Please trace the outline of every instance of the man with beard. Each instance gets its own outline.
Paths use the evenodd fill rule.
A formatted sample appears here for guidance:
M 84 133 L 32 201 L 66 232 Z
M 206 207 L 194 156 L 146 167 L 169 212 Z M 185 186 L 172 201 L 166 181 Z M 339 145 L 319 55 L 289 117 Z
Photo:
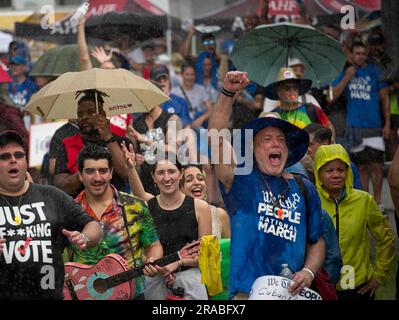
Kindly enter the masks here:
M 91 265 L 95 264 L 105 256 L 112 253 L 120 255 L 128 262 L 130 268 L 141 267 L 145 263 L 151 262 L 163 256 L 163 249 L 159 240 L 149 209 L 144 201 L 132 195 L 117 190 L 110 182 L 113 174 L 112 157 L 107 148 L 91 145 L 81 150 L 77 162 L 79 179 L 86 188 L 75 199 L 92 218 L 101 224 L 104 234 L 102 241 L 94 247 L 88 250 L 81 250 L 73 244 L 69 246 L 72 250 L 71 261 Z M 135 278 L 136 291 L 132 299 L 141 299 L 144 288 L 144 276 Z M 157 269 L 152 265 L 146 265 L 143 269 L 145 275 L 153 278 L 157 273 Z
M 310 287 L 316 274 L 322 265 L 325 253 L 325 245 L 322 237 L 321 206 L 316 189 L 308 180 L 302 179 L 307 191 L 308 207 L 306 208 L 305 199 L 295 178 L 284 170 L 297 162 L 305 155 L 308 148 L 309 138 L 307 133 L 289 122 L 272 115 L 255 119 L 246 124 L 240 131 L 241 144 L 237 144 L 235 140 L 232 146 L 221 130 L 227 127 L 227 123 L 232 111 L 233 100 L 238 91 L 243 90 L 250 82 L 246 72 L 232 71 L 226 74 L 221 94 L 210 118 L 209 128 L 219 130 L 219 143 L 211 143 L 212 152 L 224 158 L 214 167 L 219 180 L 223 199 L 231 219 L 231 249 L 229 290 L 231 299 L 248 299 L 252 285 L 257 278 L 266 275 L 279 275 L 284 264 L 288 265 L 293 274 L 293 284 L 288 288 L 291 295 L 297 295 L 304 287 Z M 247 133 L 253 133 L 252 137 L 246 140 Z
M 63 140 L 56 161 L 54 181 L 54 185 L 71 195 L 76 196 L 83 188 L 82 184 L 78 176 L 78 170 L 76 161 L 79 153 L 84 146 L 91 145 L 95 145 L 107 147 L 111 153 L 115 170 L 115 174 L 113 178 L 113 183 L 118 190 L 125 190 L 127 177 L 123 155 L 119 144 L 124 141 L 128 144 L 132 143 L 128 139 L 112 135 L 109 125 L 109 121 L 106 117 L 102 107 L 104 102 L 103 97 L 107 96 L 103 92 L 97 91 L 98 107 L 98 114 L 96 111 L 96 94 L 95 90 L 84 90 L 76 93 L 76 98 L 79 98 L 77 114 L 78 120 L 78 124 L 80 132 Z

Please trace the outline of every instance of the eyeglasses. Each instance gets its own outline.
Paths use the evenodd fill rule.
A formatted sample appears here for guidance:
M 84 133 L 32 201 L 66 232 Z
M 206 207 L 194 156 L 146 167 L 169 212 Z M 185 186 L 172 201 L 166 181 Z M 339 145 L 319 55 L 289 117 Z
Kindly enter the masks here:
M 0 154 L 0 160 L 3 161 L 9 161 L 12 157 L 13 156 L 17 159 L 21 159 L 25 157 L 25 153 L 20 151 L 18 151 L 14 153 L 8 153 L 10 152 Z
M 211 45 L 215 45 L 216 43 L 216 41 L 212 39 L 208 40 L 205 40 L 202 42 L 204 46 Z

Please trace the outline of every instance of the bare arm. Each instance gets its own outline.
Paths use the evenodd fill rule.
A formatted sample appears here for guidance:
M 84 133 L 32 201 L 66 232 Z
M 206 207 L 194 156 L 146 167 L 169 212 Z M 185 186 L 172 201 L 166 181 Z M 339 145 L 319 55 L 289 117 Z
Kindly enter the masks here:
M 396 214 L 399 218 L 399 147 L 397 147 L 392 163 L 389 169 L 388 176 L 388 181 L 390 189 L 391 197 L 394 204 Z
M 324 261 L 325 253 L 325 244 L 324 240 L 321 236 L 320 239 L 316 243 L 312 244 L 307 244 L 307 252 L 305 260 L 304 268 L 310 269 L 313 274 L 317 273 L 321 267 Z M 295 282 L 290 286 L 289 291 L 294 295 L 298 294 L 304 287 L 310 287 L 313 281 L 313 278 L 310 272 L 303 269 L 294 274 L 293 281 Z
M 390 104 L 389 87 L 387 87 L 380 90 L 379 89 L 379 94 L 381 101 L 382 109 L 384 116 L 385 124 L 384 122 L 383 133 L 384 139 L 389 139 L 390 133 L 391 118 L 390 111 Z
M 163 257 L 163 248 L 159 240 L 156 241 L 150 245 L 151 246 L 145 247 L 145 256 L 148 258 L 152 257 L 155 260 L 160 258 Z
M 194 199 L 195 211 L 198 227 L 198 239 L 200 239 L 204 236 L 212 234 L 212 227 L 211 212 L 209 204 L 203 200 L 199 199 Z M 181 260 L 184 266 L 198 266 L 198 259 L 187 258 Z
M 180 130 L 182 130 L 182 123 L 180 117 L 176 115 L 172 115 L 169 119 L 168 121 L 166 135 L 166 140 L 165 151 L 171 151 L 175 153 L 177 153 L 178 148 L 180 144 L 177 139 L 177 135 Z M 176 128 L 172 130 L 173 126 L 174 127 Z
M 85 35 L 85 20 L 84 18 L 79 22 L 78 26 L 77 35 L 77 42 L 79 58 L 80 69 L 81 71 L 86 70 L 92 69 L 92 66 L 89 53 Z
M 78 172 L 77 172 L 73 174 L 71 173 L 60 173 L 55 175 L 54 178 L 54 185 L 60 189 L 71 195 L 72 194 L 76 193 L 77 191 L 80 187 L 82 185 L 80 180 L 79 179 Z
M 335 129 L 332 123 L 329 121 L 326 126 L 327 127 L 332 131 L 332 141 L 335 141 L 336 133 Z
M 57 158 L 49 158 L 49 172 L 51 176 L 54 176 L 55 171 L 56 159 Z
M 82 233 L 83 233 L 88 237 L 89 241 L 87 245 L 87 248 L 93 247 L 95 246 L 102 240 L 103 236 L 103 232 L 101 227 L 99 223 L 95 221 L 91 221 L 85 225 L 82 231 Z
M 222 228 L 222 238 L 229 238 L 231 237 L 230 224 L 230 219 L 228 214 L 225 210 L 221 208 L 217 208 L 217 212 Z
M 180 51 L 183 57 L 187 57 L 190 56 L 192 38 L 195 32 L 195 29 L 194 24 L 189 31 L 187 35 L 186 39 L 185 39 Z
M 351 67 L 348 67 L 343 78 L 339 83 L 337 86 L 333 87 L 333 101 L 335 101 L 341 96 L 345 89 L 345 88 L 350 81 L 352 80 L 356 73 L 356 70 L 354 66 L 349 66 Z
M 103 236 L 103 232 L 101 226 L 97 221 L 91 221 L 86 224 L 81 232 L 77 231 L 70 231 L 62 228 L 62 233 L 67 237 L 69 242 L 75 244 L 78 248 L 84 250 L 96 246 L 101 240 Z
M 129 145 L 129 150 L 127 149 L 125 144 L 122 142 L 122 150 L 124 154 L 124 158 L 126 162 L 127 167 L 128 179 L 131 190 L 135 196 L 139 197 L 145 201 L 148 201 L 155 196 L 146 192 L 136 169 L 135 153 L 132 145 Z
M 212 153 L 219 153 L 219 159 L 222 159 L 223 153 L 227 154 L 231 157 L 222 162 L 227 163 L 227 164 L 220 163 L 215 165 L 215 171 L 218 178 L 223 184 L 227 192 L 232 185 L 234 179 L 236 164 L 234 150 L 228 141 L 222 137 L 217 144 L 211 143 L 211 147 Z M 220 132 L 223 129 L 227 128 L 231 113 L 233 101 L 233 97 L 229 97 L 221 93 L 211 114 L 208 127 L 209 130 L 214 129 Z M 232 71 L 226 74 L 223 85 L 225 89 L 231 92 L 236 92 L 245 88 L 250 82 L 246 72 Z M 224 147 L 227 152 L 223 152 Z

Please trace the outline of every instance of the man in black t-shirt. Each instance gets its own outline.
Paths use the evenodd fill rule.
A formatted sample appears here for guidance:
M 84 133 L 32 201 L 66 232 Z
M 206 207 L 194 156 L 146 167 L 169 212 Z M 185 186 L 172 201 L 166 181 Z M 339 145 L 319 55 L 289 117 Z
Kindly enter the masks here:
M 99 223 L 94 221 L 73 199 L 60 190 L 52 186 L 47 186 L 30 183 L 26 180 L 27 163 L 21 136 L 14 131 L 7 130 L 0 133 L 0 300 L 5 299 L 62 299 L 62 294 L 64 279 L 64 269 L 62 253 L 68 241 L 83 249 L 96 245 L 102 239 L 102 231 Z
M 119 191 L 125 191 L 127 180 L 127 176 L 124 159 L 120 145 L 123 140 L 128 145 L 131 143 L 129 139 L 112 135 L 108 120 L 102 107 L 104 102 L 103 97 L 108 96 L 102 92 L 94 90 L 85 90 L 76 93 L 77 99 L 79 99 L 77 112 L 79 131 L 78 133 L 63 140 L 56 159 L 54 181 L 54 185 L 71 195 L 72 197 L 76 197 L 83 189 L 83 185 L 78 177 L 78 171 L 76 161 L 79 153 L 85 146 L 92 145 L 96 145 L 108 148 L 111 153 L 114 166 L 114 174 L 112 183 Z M 98 113 L 96 105 L 96 95 L 98 100 Z

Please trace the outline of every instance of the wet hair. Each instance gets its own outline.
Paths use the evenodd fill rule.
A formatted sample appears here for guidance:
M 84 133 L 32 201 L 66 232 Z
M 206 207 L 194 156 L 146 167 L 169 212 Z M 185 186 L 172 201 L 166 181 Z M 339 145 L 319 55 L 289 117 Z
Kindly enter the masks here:
M 203 171 L 203 168 L 201 164 L 197 163 L 189 163 L 182 165 L 183 170 L 184 169 L 187 169 L 193 167 L 197 168 L 201 171 Z
M 181 172 L 183 168 L 182 164 L 180 163 L 176 154 L 170 151 L 165 151 L 167 152 L 157 152 L 156 155 L 156 163 L 152 165 L 150 170 L 152 174 L 155 174 L 156 169 L 159 162 L 164 160 L 173 163 L 178 169 Z
M 363 42 L 357 41 L 353 43 L 350 49 L 351 53 L 353 53 L 354 49 L 357 48 L 361 47 L 365 49 L 366 49 L 366 47 Z
M 108 162 L 108 166 L 111 171 L 113 166 L 112 161 L 112 157 L 110 152 L 107 148 L 96 145 L 89 145 L 82 149 L 78 155 L 77 164 L 79 172 L 82 173 L 84 168 L 84 161 L 90 159 L 95 160 L 99 160 L 106 159 Z
M 85 101 L 90 101 L 95 103 L 96 101 L 96 94 L 94 93 L 97 93 L 97 97 L 98 105 L 102 107 L 104 102 L 104 97 L 110 97 L 105 93 L 95 89 L 89 89 L 87 90 L 81 90 L 76 92 L 75 95 L 75 100 L 79 98 L 78 104 Z M 82 97 L 79 96 L 83 95 L 82 96 Z
M 202 165 L 197 163 L 189 163 L 182 165 L 182 169 L 185 170 L 191 168 L 195 168 L 199 169 L 202 174 L 203 172 L 204 174 Z M 185 176 L 184 174 L 180 182 L 180 187 L 183 188 L 185 181 Z
M 195 66 L 195 64 L 193 62 L 185 60 L 185 62 L 184 60 L 181 66 L 181 72 L 182 74 L 185 70 L 185 69 L 189 68 L 193 68 L 194 70 L 195 71 L 196 71 Z
M 322 125 L 318 123 L 313 123 L 302 129 L 305 131 L 309 134 L 313 134 L 313 138 L 316 142 L 320 143 L 327 140 L 330 145 L 332 141 L 332 132 L 330 128 L 325 127 Z

